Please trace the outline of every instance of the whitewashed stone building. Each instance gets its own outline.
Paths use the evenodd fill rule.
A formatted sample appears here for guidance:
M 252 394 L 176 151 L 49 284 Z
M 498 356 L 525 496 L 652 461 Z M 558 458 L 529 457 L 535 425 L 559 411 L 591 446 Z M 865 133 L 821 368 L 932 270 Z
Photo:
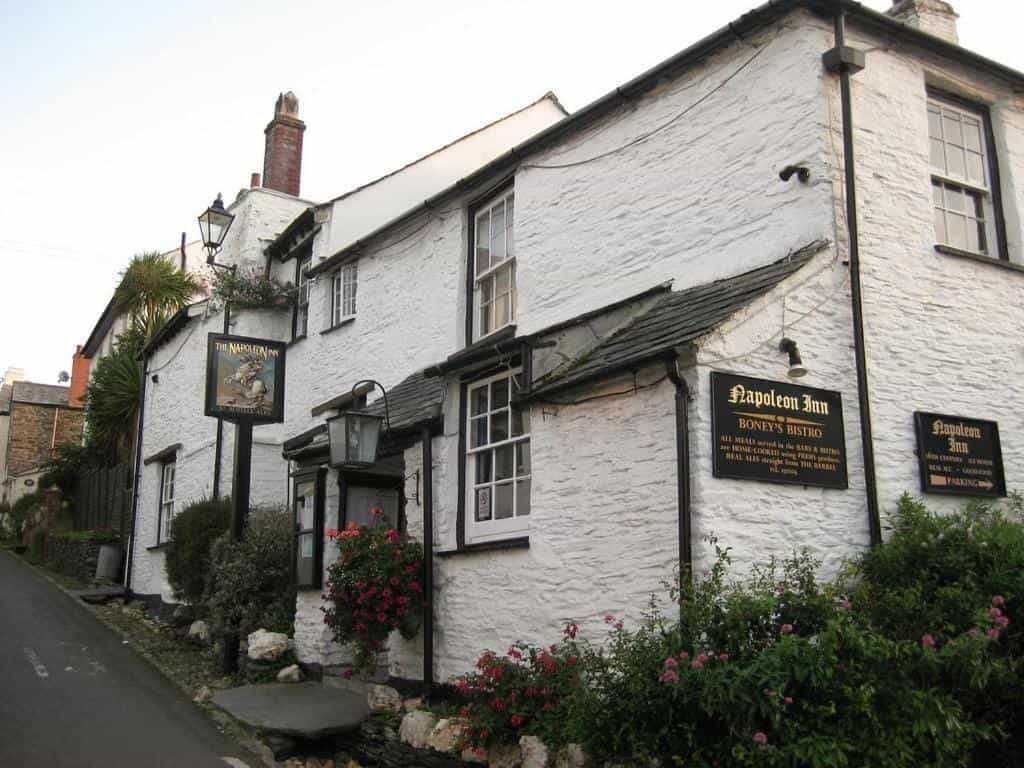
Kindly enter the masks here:
M 432 621 L 416 640 L 392 642 L 389 666 L 394 677 L 441 681 L 467 670 L 483 648 L 503 648 L 515 640 L 550 642 L 569 618 L 596 632 L 607 612 L 635 621 L 653 593 L 682 569 L 702 569 L 713 554 L 702 538 L 714 533 L 742 564 L 807 546 L 832 573 L 844 558 L 875 541 L 901 493 L 923 489 L 913 415 L 922 411 L 998 423 L 1005 482 L 1012 489 L 1024 481 L 1021 400 L 1024 360 L 1015 332 L 1024 320 L 1024 198 L 1018 178 L 1024 173 L 1024 76 L 957 46 L 953 9 L 939 0 L 904 0 L 884 15 L 847 0 L 780 0 L 760 7 L 600 99 L 453 180 L 427 199 L 353 235 L 341 200 L 304 210 L 265 250 L 272 275 L 304 281 L 301 305 L 291 319 L 285 423 L 256 430 L 280 463 L 254 471 L 254 488 L 265 478 L 292 502 L 312 496 L 311 547 L 297 546 L 297 569 L 303 576 L 296 614 L 296 649 L 303 663 L 328 667 L 346 660 L 321 624 L 320 573 L 332 554 L 323 529 L 361 520 L 376 503 L 432 549 Z M 762 482 L 728 471 L 711 384 L 727 375 L 755 378 L 773 402 L 797 369 L 784 338 L 802 354 L 808 396 L 831 418 L 838 461 L 806 449 L 808 467 L 831 474 L 829 483 L 804 482 L 800 444 L 791 457 L 748 462 L 791 482 Z M 380 462 L 368 473 L 339 472 L 329 467 L 325 418 L 353 406 L 384 411 L 378 392 L 352 388 L 365 378 L 379 381 L 389 393 L 390 429 Z M 198 401 L 159 408 L 166 425 L 144 453 L 187 441 L 175 420 L 202 420 Z M 144 467 L 137 532 L 140 545 L 152 540 L 157 476 Z M 235 332 L 275 337 L 273 321 L 239 319 Z M 157 584 L 152 557 L 148 572 L 137 564 L 134 589 Z M 167 365 L 181 342 L 174 337 L 147 364 Z M 928 492 L 928 504 L 950 510 L 964 499 Z M 774 419 L 747 413 L 752 432 L 773 430 Z

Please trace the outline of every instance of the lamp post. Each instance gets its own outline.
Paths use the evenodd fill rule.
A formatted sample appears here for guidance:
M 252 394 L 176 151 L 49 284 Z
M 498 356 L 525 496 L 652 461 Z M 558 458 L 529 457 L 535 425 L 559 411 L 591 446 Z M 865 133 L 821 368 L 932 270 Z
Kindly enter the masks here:
M 383 397 L 385 413 L 384 417 L 360 411 L 346 411 L 327 420 L 330 457 L 330 465 L 335 468 L 356 469 L 366 469 L 373 466 L 377 458 L 382 424 L 386 434 L 390 432 L 390 421 L 386 390 L 380 383 L 373 380 L 363 380 L 356 383 L 352 389 L 353 400 L 361 384 L 370 384 L 380 388 Z
M 215 264 L 214 259 L 216 254 L 222 246 L 225 237 L 235 216 L 227 212 L 224 206 L 221 194 L 218 194 L 214 201 L 198 218 L 199 225 L 204 247 L 207 252 L 207 263 L 212 266 L 219 267 L 223 265 Z

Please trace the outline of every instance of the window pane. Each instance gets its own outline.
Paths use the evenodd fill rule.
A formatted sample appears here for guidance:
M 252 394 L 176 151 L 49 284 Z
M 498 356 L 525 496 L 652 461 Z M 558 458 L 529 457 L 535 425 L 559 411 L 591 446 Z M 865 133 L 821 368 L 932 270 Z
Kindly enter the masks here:
M 964 137 L 965 146 L 970 150 L 977 152 L 982 152 L 981 125 L 979 121 L 968 118 L 965 118 L 963 125 Z
M 505 228 L 504 201 L 491 208 L 491 226 L 490 247 L 492 260 L 492 264 L 497 264 L 504 260 L 506 255 L 505 248 Z
M 530 428 L 529 413 L 528 409 L 518 410 L 520 409 L 513 409 L 512 414 L 512 436 L 518 436 L 528 434 Z
M 947 235 L 945 223 L 945 213 L 940 209 L 936 209 L 934 214 L 935 222 L 935 235 L 937 243 L 947 243 Z
M 297 535 L 296 543 L 297 547 L 296 568 L 296 578 L 298 586 L 311 586 L 314 582 L 313 576 L 314 554 L 314 541 L 312 533 Z
M 968 250 L 976 252 L 981 252 L 981 243 L 979 239 L 979 234 L 983 237 L 983 232 L 979 233 L 980 228 L 983 231 L 983 223 L 975 221 L 968 220 L 966 232 L 966 246 Z
M 510 444 L 498 448 L 494 450 L 495 458 L 495 480 L 503 480 L 513 478 L 513 466 L 514 450 L 515 446 Z
M 943 145 L 938 139 L 930 139 L 930 161 L 933 168 L 945 173 L 945 159 Z
M 480 274 L 490 268 L 489 243 L 490 234 L 489 236 L 490 218 L 489 213 L 485 212 L 476 218 L 476 274 Z
M 471 398 L 471 414 L 474 415 L 485 413 L 489 410 L 488 405 L 488 389 L 485 385 L 472 390 Z
M 947 235 L 949 244 L 961 248 L 966 248 L 966 218 L 958 214 L 949 213 L 947 216 Z
M 938 107 L 929 103 L 928 109 L 929 131 L 930 137 L 937 138 L 941 138 L 941 125 Z
M 516 444 L 516 476 L 521 476 L 530 474 L 530 445 L 528 441 L 524 441 Z
M 511 269 L 509 265 L 495 272 L 495 294 L 499 296 L 510 292 L 511 288 Z
M 963 139 L 960 122 L 957 116 L 944 111 L 943 120 L 943 131 L 944 139 L 947 144 L 952 144 L 956 146 L 963 146 Z
M 476 448 L 487 444 L 487 415 L 473 419 L 471 423 L 471 447 Z
M 513 197 L 509 196 L 506 200 L 506 215 L 505 220 L 506 228 L 506 255 L 511 258 L 514 254 L 513 225 Z
M 498 520 L 511 518 L 513 515 L 513 497 L 514 489 L 511 483 L 494 486 L 494 519 Z
M 989 250 L 987 244 L 986 226 L 984 221 L 977 221 L 975 225 L 977 232 L 977 244 L 976 249 L 979 253 L 988 254 Z
M 963 150 L 958 148 L 947 145 L 946 149 L 947 171 L 949 175 L 961 179 L 966 178 L 966 163 Z
M 492 451 L 488 450 L 477 454 L 475 460 L 476 467 L 475 474 L 475 484 L 487 483 L 492 481 Z
M 985 186 L 985 178 L 983 160 L 981 155 L 969 152 L 966 157 L 967 161 L 967 180 L 974 184 L 981 186 Z
M 946 208 L 949 210 L 964 213 L 966 212 L 964 197 L 961 189 L 956 187 L 946 186 L 945 190 Z
M 494 443 L 508 439 L 509 435 L 509 412 L 507 409 L 494 413 L 490 415 L 490 442 Z
M 490 520 L 492 515 L 491 504 L 491 487 L 481 488 L 476 491 L 475 498 L 476 503 L 475 516 L 476 522 Z
M 509 379 L 502 379 L 491 384 L 492 396 L 491 408 L 495 410 L 505 407 L 508 403 L 508 397 Z
M 510 322 L 510 294 L 499 295 L 494 304 L 494 318 L 495 328 L 500 328 Z
M 530 500 L 531 482 L 529 479 L 516 482 L 516 516 L 526 516 L 530 514 L 530 510 L 531 504 Z

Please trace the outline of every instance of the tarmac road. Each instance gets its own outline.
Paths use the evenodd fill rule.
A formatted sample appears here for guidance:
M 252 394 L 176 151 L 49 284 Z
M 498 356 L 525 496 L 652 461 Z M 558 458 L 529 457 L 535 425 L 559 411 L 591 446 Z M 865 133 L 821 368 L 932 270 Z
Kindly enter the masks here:
M 257 765 L 252 756 L 219 732 L 211 720 L 188 698 L 83 607 L 10 552 L 0 550 L 0 768 L 100 768 L 184 766 L 191 768 L 219 768 Z

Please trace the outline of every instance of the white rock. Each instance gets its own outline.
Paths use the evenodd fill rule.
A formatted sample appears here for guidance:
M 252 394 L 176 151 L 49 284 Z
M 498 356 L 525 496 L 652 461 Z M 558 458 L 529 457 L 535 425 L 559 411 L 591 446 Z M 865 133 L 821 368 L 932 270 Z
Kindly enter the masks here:
M 585 768 L 587 765 L 587 757 L 580 744 L 570 744 L 560 749 L 556 757 L 555 768 Z
M 398 712 L 402 711 L 403 706 L 401 695 L 393 688 L 389 686 L 369 683 L 366 687 L 367 702 L 371 710 L 388 710 Z
M 423 707 L 423 701 L 422 697 L 413 698 L 402 700 L 402 708 L 407 712 L 414 711 Z
M 189 640 L 205 644 L 209 642 L 210 638 L 209 628 L 205 621 L 201 620 L 196 620 L 190 625 L 187 636 Z
M 522 756 L 519 744 L 503 745 L 492 746 L 488 752 L 488 762 L 489 768 L 521 768 L 522 764 Z
M 550 751 L 544 743 L 537 736 L 528 735 L 521 737 L 519 744 L 521 752 L 522 762 L 522 768 L 550 768 L 552 762 Z
M 288 649 L 288 637 L 282 633 L 269 632 L 263 629 L 259 629 L 249 635 L 247 644 L 248 648 L 247 652 L 249 660 L 258 661 L 277 661 Z
M 303 675 L 299 665 L 294 664 L 283 668 L 277 674 L 276 678 L 278 682 L 289 683 L 297 683 L 303 681 Z
M 427 746 L 437 751 L 445 753 L 452 753 L 460 743 L 465 726 L 464 722 L 459 719 L 440 719 L 427 738 Z
M 468 747 L 461 752 L 460 759 L 463 762 L 481 764 L 487 765 L 488 761 L 487 751 L 482 748 L 478 748 Z
M 399 730 L 399 737 L 403 743 L 417 749 L 422 749 L 426 747 L 428 738 L 438 721 L 437 716 L 427 711 L 417 710 L 406 714 L 402 719 Z
M 204 703 L 212 697 L 212 692 L 210 688 L 204 685 L 197 690 L 192 700 L 197 703 Z

